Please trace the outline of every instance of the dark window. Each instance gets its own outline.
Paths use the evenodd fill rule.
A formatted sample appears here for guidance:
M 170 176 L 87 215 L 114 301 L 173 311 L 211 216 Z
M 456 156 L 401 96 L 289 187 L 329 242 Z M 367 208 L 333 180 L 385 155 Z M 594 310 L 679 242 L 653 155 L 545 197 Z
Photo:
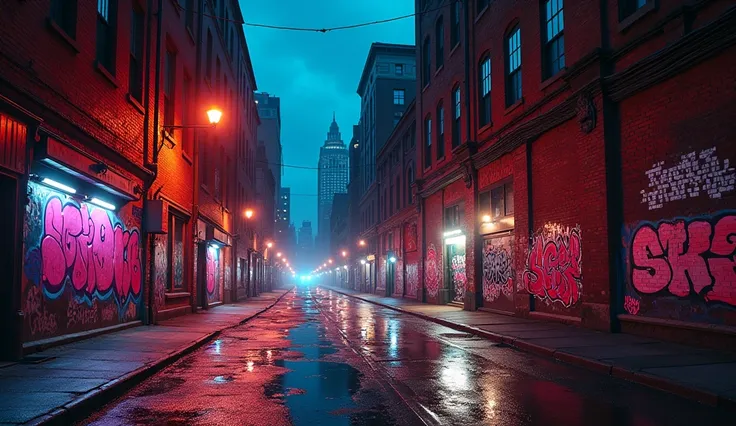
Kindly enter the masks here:
M 395 184 L 396 190 L 396 206 L 397 210 L 401 208 L 401 192 L 400 179 L 397 175 L 396 180 L 396 186 Z
M 206 68 L 206 78 L 212 83 L 212 75 L 213 53 L 213 39 L 211 31 L 208 29 L 207 37 Z
M 396 105 L 404 105 L 405 103 L 405 90 L 403 89 L 394 89 L 393 92 L 393 104 Z
M 51 4 L 50 17 L 70 38 L 74 39 L 76 35 L 77 7 L 77 0 L 52 0 Z
M 195 0 L 186 0 L 185 5 L 186 3 L 185 10 L 185 17 L 186 27 L 190 29 L 193 34 L 194 26 L 194 4 Z
M 390 185 L 389 205 L 389 209 L 388 214 L 390 215 L 393 213 L 394 209 L 394 184 Z
M 452 134 L 452 147 L 454 148 L 460 145 L 460 132 L 461 102 L 461 96 L 460 87 L 456 86 L 452 93 L 453 103 L 453 111 Z
M 403 75 L 404 71 L 404 69 L 403 64 L 395 64 L 395 74 L 398 75 Z
M 437 146 L 436 151 L 437 159 L 444 157 L 445 141 L 444 134 L 445 136 L 444 123 L 444 108 L 441 102 L 437 107 L 437 112 L 436 110 L 437 118 Z
M 436 70 L 443 66 L 444 60 L 444 27 L 443 18 L 444 17 L 440 16 L 436 24 L 436 31 L 435 35 L 436 39 Z
M 480 217 L 487 216 L 493 221 L 506 216 L 510 216 L 514 214 L 513 183 L 505 183 L 497 186 L 480 194 L 478 200 Z
M 183 81 L 182 99 L 181 102 L 182 124 L 187 125 L 193 124 L 191 119 L 190 102 L 192 98 L 192 92 L 191 94 L 192 87 L 191 78 L 185 74 Z M 192 134 L 191 129 L 189 130 L 183 129 L 183 148 L 184 152 L 191 155 L 192 153 Z
M 544 62 L 543 66 L 544 78 L 552 77 L 565 67 L 564 40 L 564 23 L 563 0 L 543 0 L 543 11 L 544 21 L 542 30 L 543 36 Z
M 476 0 L 476 14 L 478 14 L 482 12 L 489 4 L 489 0 Z
M 97 29 L 96 56 L 99 63 L 109 72 L 114 75 L 115 73 L 115 30 L 117 6 L 117 0 L 97 0 Z
M 489 57 L 487 57 L 480 63 L 479 74 L 479 87 L 480 91 L 479 96 L 479 123 L 481 127 L 490 123 L 491 121 L 491 62 Z
M 454 1 L 451 10 L 451 45 L 454 47 L 459 43 L 460 39 L 460 13 L 461 1 Z
M 184 241 L 185 223 L 183 219 L 170 213 L 169 218 L 169 229 L 167 254 L 169 267 L 168 276 L 168 291 L 181 290 L 186 288 L 185 283 L 186 277 L 184 265 Z
M 455 205 L 450 207 L 445 208 L 444 215 L 445 223 L 445 230 L 451 230 L 460 228 L 462 224 L 462 210 L 459 205 Z
M 131 10 L 131 28 L 130 51 L 129 76 L 129 92 L 132 97 L 140 103 L 142 103 L 143 97 L 143 86 L 142 82 L 143 66 L 143 58 L 144 16 L 143 12 L 136 7 L 134 1 L 134 5 Z
M 431 62 L 431 44 L 428 36 L 424 41 L 422 55 L 422 81 L 424 87 L 430 84 Z
M 507 72 L 506 80 L 507 84 L 506 91 L 506 103 L 508 107 L 520 100 L 522 96 L 521 51 L 520 28 L 516 27 L 506 38 L 506 44 L 507 62 L 506 66 Z
M 431 157 L 432 135 L 432 121 L 430 116 L 427 116 L 425 120 L 425 169 L 431 166 L 432 159 Z
M 645 6 L 652 0 L 619 0 L 619 6 L 620 20 L 622 20 L 633 14 L 635 12 Z
M 168 49 L 166 52 L 164 68 L 164 121 L 165 125 L 175 125 L 175 118 L 174 95 L 176 88 L 176 53 Z

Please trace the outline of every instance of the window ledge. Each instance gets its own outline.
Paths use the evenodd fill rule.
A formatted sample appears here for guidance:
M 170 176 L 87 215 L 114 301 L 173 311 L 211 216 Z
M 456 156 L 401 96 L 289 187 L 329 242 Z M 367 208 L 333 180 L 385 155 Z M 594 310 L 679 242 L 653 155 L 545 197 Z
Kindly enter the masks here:
M 120 86 L 120 85 L 116 78 L 106 69 L 104 65 L 103 65 L 98 61 L 96 59 L 95 64 L 96 68 L 107 80 L 117 88 Z
M 186 27 L 186 31 L 192 43 L 196 45 L 196 41 L 195 37 L 193 33 L 193 29 L 188 26 Z
M 445 160 L 445 156 L 444 155 L 436 159 L 436 163 L 438 164 Z
M 554 75 L 542 81 L 540 85 L 540 90 L 544 90 L 548 87 L 556 82 L 566 75 L 567 71 L 567 67 L 563 68 Z
M 182 152 L 182 156 L 186 162 L 190 165 L 192 165 L 193 162 L 191 156 L 188 154 L 183 150 Z
M 452 48 L 449 55 L 450 57 L 455 53 L 453 52 L 457 51 L 460 46 L 461 43 L 458 41 Z
M 144 108 L 129 92 L 126 96 L 126 98 L 131 105 L 142 114 L 146 113 L 145 112 Z
M 201 184 L 200 187 L 205 193 L 209 195 L 210 193 L 208 186 L 205 184 Z
M 493 127 L 493 123 L 491 120 L 489 123 L 485 124 L 478 129 L 478 134 L 483 133 Z
M 489 5 L 486 5 L 476 16 L 474 20 L 474 23 L 477 23 L 486 13 L 489 9 Z
M 515 110 L 524 104 L 524 96 L 517 101 L 513 104 L 507 107 L 504 114 L 507 115 Z
M 174 137 L 173 133 L 167 132 L 169 131 L 164 130 L 164 135 L 165 139 L 171 143 L 171 149 L 173 149 L 177 144 L 176 138 Z
M 436 69 L 434 74 L 436 78 L 436 76 L 444 69 L 444 64 L 441 65 Z
M 174 7 L 173 7 L 179 17 L 181 14 L 181 9 L 180 11 L 181 6 L 178 2 L 178 0 L 171 0 L 171 4 L 172 3 Z
M 657 6 L 655 0 L 649 0 L 646 4 L 619 22 L 618 29 L 619 32 L 624 32 L 628 30 L 633 24 L 646 16 L 656 10 Z
M 175 299 L 189 298 L 192 294 L 188 292 L 178 291 L 180 292 L 166 292 L 165 295 L 166 300 Z
M 422 91 L 423 93 L 427 91 L 430 85 L 430 83 L 427 83 L 422 89 Z
M 79 53 L 80 49 L 76 41 L 50 17 L 47 20 L 47 24 L 50 29 L 55 33 L 65 42 L 77 53 Z

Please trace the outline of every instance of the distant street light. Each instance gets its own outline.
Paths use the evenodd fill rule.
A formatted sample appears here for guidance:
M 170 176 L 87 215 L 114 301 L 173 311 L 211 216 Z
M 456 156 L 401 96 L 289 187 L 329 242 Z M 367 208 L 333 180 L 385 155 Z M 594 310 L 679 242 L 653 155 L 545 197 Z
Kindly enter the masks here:
M 358 244 L 362 247 L 366 245 L 366 244 L 365 240 L 363 240 L 361 239 Z
M 246 209 L 244 213 L 246 218 L 249 219 L 251 219 L 253 217 L 254 213 L 252 209 Z
M 341 253 L 342 257 L 346 257 L 347 255 L 347 251 L 343 250 Z

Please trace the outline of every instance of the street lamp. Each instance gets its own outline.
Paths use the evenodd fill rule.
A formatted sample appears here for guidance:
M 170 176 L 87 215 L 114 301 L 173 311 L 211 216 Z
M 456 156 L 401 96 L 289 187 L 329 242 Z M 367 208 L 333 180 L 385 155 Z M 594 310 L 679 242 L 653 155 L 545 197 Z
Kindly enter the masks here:
M 366 244 L 365 240 L 363 240 L 361 239 L 358 244 L 359 246 L 364 247 Z
M 328 263 L 332 264 L 333 262 L 333 260 L 332 259 L 328 259 Z
M 222 118 L 223 112 L 219 109 L 214 107 L 206 111 L 209 124 L 180 125 L 176 125 L 173 123 L 164 123 L 162 130 L 163 135 L 161 139 L 161 143 L 157 148 L 157 154 L 165 145 L 170 149 L 175 148 L 173 143 L 166 143 L 167 139 L 166 134 L 172 134 L 175 129 L 202 128 L 215 128 Z
M 342 257 L 346 257 L 347 255 L 347 251 L 343 250 L 341 253 Z
M 244 213 L 244 214 L 247 219 L 251 219 L 253 217 L 254 213 L 252 209 L 246 209 Z
M 271 242 L 267 242 L 266 246 L 269 248 L 272 248 L 273 247 L 273 243 Z
M 282 255 L 282 253 L 281 252 L 277 252 L 276 257 L 281 257 Z

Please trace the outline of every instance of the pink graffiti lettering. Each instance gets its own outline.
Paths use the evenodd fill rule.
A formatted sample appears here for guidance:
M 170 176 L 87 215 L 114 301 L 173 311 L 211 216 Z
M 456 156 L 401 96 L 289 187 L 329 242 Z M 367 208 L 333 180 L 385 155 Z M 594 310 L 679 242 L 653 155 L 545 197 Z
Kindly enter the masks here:
M 211 296 L 215 291 L 216 270 L 217 254 L 216 249 L 209 248 L 207 249 L 206 266 L 206 285 L 207 291 Z
M 72 299 L 69 302 L 67 309 L 67 328 L 70 328 L 76 325 L 83 326 L 97 322 L 98 312 L 98 307 L 95 301 L 91 307 L 85 304 L 81 304 Z
M 51 335 L 57 332 L 57 320 L 56 315 L 47 311 L 44 305 L 43 296 L 41 290 L 35 286 L 31 286 L 26 296 L 26 301 L 24 309 L 25 316 L 28 318 L 30 334 L 35 335 L 39 334 L 46 335 Z
M 736 263 L 733 258 L 736 251 L 736 214 L 728 214 L 724 216 L 704 219 L 664 221 L 656 225 L 645 224 L 636 229 L 632 237 L 630 251 L 631 273 L 631 283 L 638 292 L 646 294 L 657 293 L 666 289 L 672 294 L 679 297 L 698 295 L 710 302 L 723 302 L 736 307 Z
M 637 299 L 633 297 L 627 295 L 624 299 L 624 308 L 626 312 L 632 315 L 636 315 L 639 312 L 640 308 L 640 301 Z
M 582 291 L 581 246 L 581 233 L 579 227 L 571 229 L 553 225 L 548 225 L 534 237 L 523 276 L 524 285 L 527 291 L 543 300 L 554 302 L 560 302 L 564 307 L 569 307 L 578 302 Z
M 467 279 L 465 265 L 466 255 L 454 255 L 451 261 L 451 271 L 454 288 L 454 293 L 453 300 L 463 303 L 467 284 Z
M 115 316 L 116 312 L 115 306 L 112 304 L 107 304 L 102 307 L 101 315 L 102 319 L 102 321 L 107 322 L 112 321 Z
M 513 282 L 514 276 L 511 237 L 502 237 L 488 240 L 483 255 L 483 299 L 491 302 L 497 300 L 502 294 L 509 298 L 513 296 Z
M 439 256 L 434 245 L 430 243 L 429 247 L 427 249 L 425 263 L 425 283 L 427 294 L 431 297 L 437 296 L 439 290 L 441 271 Z
M 118 224 L 113 226 L 106 211 L 99 208 L 90 208 L 85 204 L 78 205 L 71 203 L 63 205 L 59 198 L 53 197 L 48 202 L 45 209 L 44 224 L 44 234 L 41 241 L 42 273 L 42 280 L 51 291 L 58 291 L 68 278 L 75 289 L 91 295 L 97 292 L 106 294 L 112 287 L 122 300 L 130 294 L 139 295 L 141 288 L 141 271 L 139 247 L 139 235 L 137 230 L 126 231 Z

